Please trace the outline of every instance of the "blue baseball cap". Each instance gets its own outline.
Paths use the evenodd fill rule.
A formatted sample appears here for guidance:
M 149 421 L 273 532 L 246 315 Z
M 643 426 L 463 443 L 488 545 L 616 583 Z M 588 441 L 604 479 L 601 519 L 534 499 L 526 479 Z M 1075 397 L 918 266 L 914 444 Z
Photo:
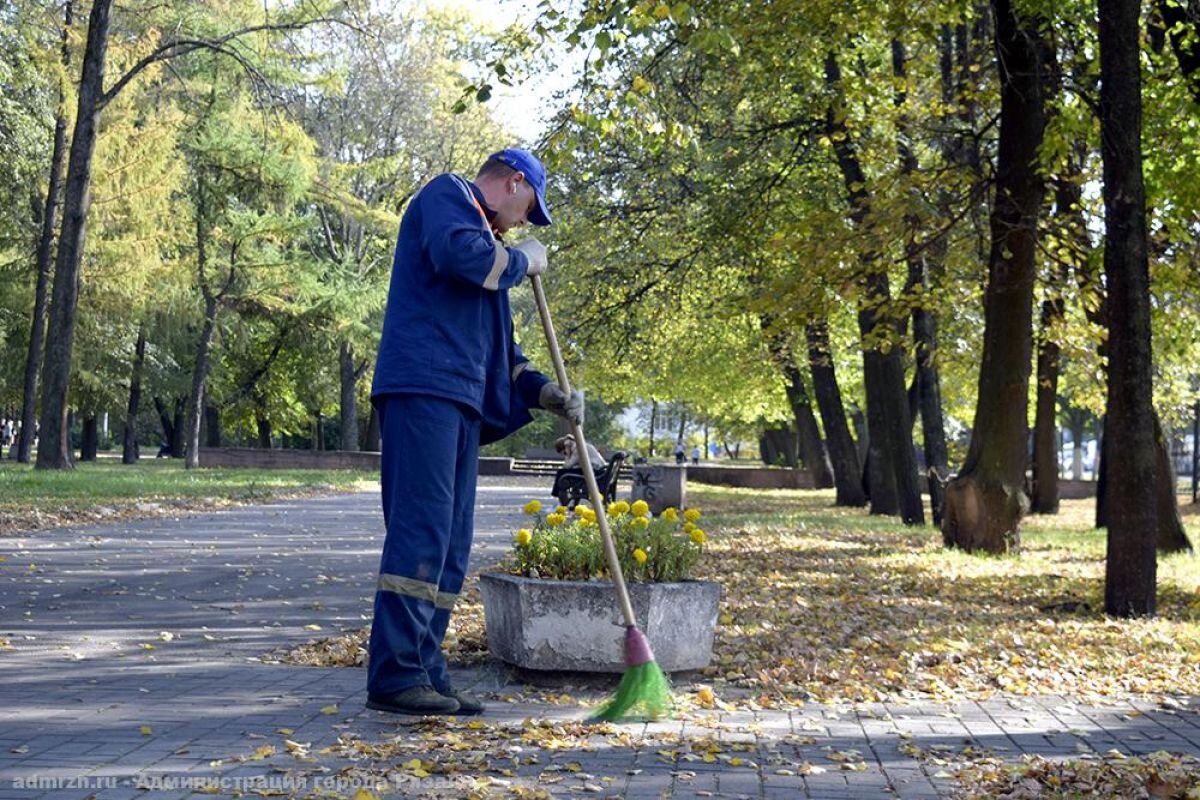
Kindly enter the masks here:
M 536 197 L 536 204 L 529 214 L 529 220 L 533 225 L 546 226 L 552 224 L 545 200 L 546 170 L 540 160 L 527 150 L 516 148 L 508 148 L 490 156 L 489 160 L 498 161 L 524 174 L 525 179 L 534 190 Z

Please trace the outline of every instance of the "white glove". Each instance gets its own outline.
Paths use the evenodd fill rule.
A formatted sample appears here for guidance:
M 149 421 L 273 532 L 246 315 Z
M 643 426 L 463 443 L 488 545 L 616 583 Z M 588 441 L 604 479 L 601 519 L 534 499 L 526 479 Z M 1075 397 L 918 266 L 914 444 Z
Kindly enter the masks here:
M 542 408 L 558 416 L 570 419 L 582 426 L 584 418 L 584 400 L 583 393 L 579 390 L 572 390 L 569 397 L 554 381 L 545 384 L 540 391 L 539 402 Z
M 527 237 L 511 248 L 525 254 L 528 262 L 527 275 L 539 275 L 545 272 L 548 265 L 546 247 L 534 237 Z

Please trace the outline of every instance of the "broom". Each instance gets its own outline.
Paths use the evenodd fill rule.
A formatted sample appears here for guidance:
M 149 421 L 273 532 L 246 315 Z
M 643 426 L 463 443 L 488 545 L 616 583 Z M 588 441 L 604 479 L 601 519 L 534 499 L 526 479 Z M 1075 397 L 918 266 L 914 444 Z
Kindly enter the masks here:
M 624 655 L 627 668 L 614 695 L 589 717 L 593 721 L 617 721 L 629 718 L 659 719 L 671 711 L 673 702 L 669 680 L 655 661 L 648 639 L 638 628 L 607 519 L 607 511 L 592 468 L 582 426 L 574 420 L 569 421 L 592 507 L 596 510 L 596 517 L 618 601 L 625 620 Z M 532 275 L 531 282 L 560 388 L 569 396 L 571 389 L 539 275 Z

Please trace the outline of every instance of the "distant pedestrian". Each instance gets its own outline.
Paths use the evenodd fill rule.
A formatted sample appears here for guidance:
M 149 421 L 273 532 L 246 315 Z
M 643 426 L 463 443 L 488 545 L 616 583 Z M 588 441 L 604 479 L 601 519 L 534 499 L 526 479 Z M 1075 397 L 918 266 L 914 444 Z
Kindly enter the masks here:
M 674 453 L 676 465 L 682 465 L 685 461 L 685 449 L 682 441 L 681 440 L 676 443 Z
M 691 452 L 692 464 L 697 465 L 699 464 L 701 452 L 699 446 L 694 446 Z

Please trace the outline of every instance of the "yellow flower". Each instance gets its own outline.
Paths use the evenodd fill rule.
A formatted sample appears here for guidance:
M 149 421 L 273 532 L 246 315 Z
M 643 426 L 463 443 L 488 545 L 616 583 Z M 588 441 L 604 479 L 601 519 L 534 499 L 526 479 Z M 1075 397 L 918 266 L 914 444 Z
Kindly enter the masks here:
M 638 517 L 644 517 L 649 514 L 649 505 L 643 500 L 639 500 L 632 503 L 631 510 L 634 515 Z
M 668 522 L 675 523 L 678 518 L 678 511 L 673 507 L 668 507 L 659 515 Z
M 626 513 L 630 510 L 630 506 L 628 502 L 623 500 L 621 500 L 609 505 L 608 510 L 611 515 L 618 515 Z
M 684 519 L 689 522 L 694 522 L 701 517 L 701 513 L 698 509 L 690 508 L 684 512 Z
M 706 534 L 701 528 L 693 528 L 689 535 L 692 541 L 698 545 L 703 545 L 706 541 Z
M 647 554 L 644 550 L 640 548 L 636 548 L 633 552 L 633 556 L 635 560 L 639 564 L 644 564 L 648 558 Z
M 595 524 L 595 516 L 585 517 L 581 518 L 579 524 L 581 528 L 586 528 L 590 526 Z
M 650 519 L 643 517 L 637 517 L 632 520 L 632 527 L 639 528 L 643 529 L 648 527 L 650 523 Z
M 532 539 L 532 533 L 529 529 L 523 528 L 517 531 L 515 535 L 515 540 L 518 545 L 523 546 L 528 545 Z
M 532 515 L 541 511 L 542 506 L 540 502 L 535 499 L 528 502 L 523 509 L 524 513 Z
M 697 528 L 696 527 L 693 522 L 688 522 L 684 523 L 683 529 L 685 533 L 690 533 Z
M 556 508 L 554 513 L 559 514 L 564 516 L 567 515 L 568 511 L 567 507 L 559 504 Z
M 553 526 L 561 525 L 565 520 L 565 515 L 556 512 L 547 515 L 546 520 L 547 524 Z
M 596 522 L 596 513 L 589 507 L 579 506 L 576 510 L 577 514 L 586 522 Z

